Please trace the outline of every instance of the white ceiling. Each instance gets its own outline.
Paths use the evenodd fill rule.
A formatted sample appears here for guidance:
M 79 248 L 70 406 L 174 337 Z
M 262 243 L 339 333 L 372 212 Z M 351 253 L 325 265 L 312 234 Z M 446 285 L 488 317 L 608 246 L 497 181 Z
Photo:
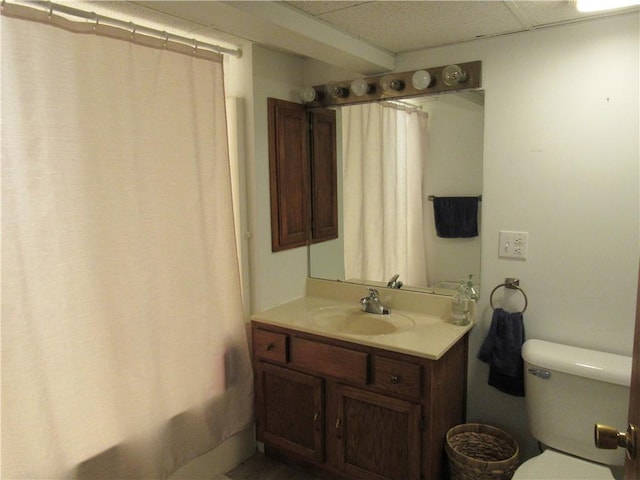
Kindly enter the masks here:
M 363 1 L 175 1 L 142 0 L 133 2 L 114 2 L 122 7 L 126 4 L 143 12 L 153 12 L 178 21 L 185 21 L 202 31 L 209 30 L 218 34 L 225 40 L 238 44 L 249 41 L 313 58 L 366 74 L 374 74 L 393 69 L 395 55 L 404 52 L 555 26 L 573 22 L 587 21 L 604 16 L 630 13 L 640 9 L 635 7 L 605 13 L 587 14 L 578 12 L 571 0 L 532 0 Z
M 399 53 L 432 47 L 470 41 L 479 38 L 501 35 L 586 19 L 588 15 L 577 11 L 569 0 L 553 1 L 452 1 L 445 1 L 289 1 L 285 3 L 362 40 L 394 53 Z

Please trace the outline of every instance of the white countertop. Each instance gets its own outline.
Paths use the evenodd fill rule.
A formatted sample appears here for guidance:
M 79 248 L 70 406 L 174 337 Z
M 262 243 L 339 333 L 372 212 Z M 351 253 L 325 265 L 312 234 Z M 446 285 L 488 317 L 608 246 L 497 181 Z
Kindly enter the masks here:
M 360 293 L 366 292 L 365 287 L 352 285 L 345 288 L 338 282 L 330 282 L 338 285 L 308 286 L 306 296 L 252 315 L 251 320 L 318 335 L 435 360 L 441 357 L 473 327 L 473 323 L 466 326 L 456 326 L 447 321 L 451 298 L 412 292 L 395 293 L 390 289 L 380 289 L 380 298 L 387 301 L 393 312 L 408 316 L 415 323 L 414 327 L 402 329 L 393 333 L 377 335 L 368 335 L 345 333 L 320 326 L 313 322 L 314 314 L 320 309 L 330 307 L 340 307 L 357 310 L 359 306 Z M 333 295 L 333 288 L 342 288 L 339 293 Z M 345 301 L 346 297 L 354 300 Z M 318 292 L 327 294 L 319 296 Z M 421 296 L 413 298 L 412 294 Z M 326 288 L 332 290 L 327 293 Z

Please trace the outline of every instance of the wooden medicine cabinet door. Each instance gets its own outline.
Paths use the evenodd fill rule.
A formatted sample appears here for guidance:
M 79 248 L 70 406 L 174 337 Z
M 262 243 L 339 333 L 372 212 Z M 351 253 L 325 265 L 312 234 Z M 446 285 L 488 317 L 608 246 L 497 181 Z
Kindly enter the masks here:
M 306 111 L 302 105 L 271 98 L 268 98 L 269 159 L 270 177 L 272 252 L 306 245 L 310 236 L 309 212 L 309 170 L 307 142 L 307 133 L 308 129 Z
M 338 237 L 337 216 L 336 126 L 335 111 L 324 109 L 307 110 L 303 105 L 273 98 L 268 98 L 269 155 L 272 241 L 272 251 L 280 251 Z
M 337 174 L 336 111 L 328 109 L 315 109 L 309 111 L 310 136 L 311 192 L 311 242 L 315 243 L 338 238 Z

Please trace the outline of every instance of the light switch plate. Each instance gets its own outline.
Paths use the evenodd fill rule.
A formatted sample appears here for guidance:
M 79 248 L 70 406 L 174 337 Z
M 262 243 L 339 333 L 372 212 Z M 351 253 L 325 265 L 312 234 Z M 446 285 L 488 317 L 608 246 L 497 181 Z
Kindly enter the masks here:
M 528 232 L 510 231 L 499 231 L 499 257 L 526 260 L 528 248 Z

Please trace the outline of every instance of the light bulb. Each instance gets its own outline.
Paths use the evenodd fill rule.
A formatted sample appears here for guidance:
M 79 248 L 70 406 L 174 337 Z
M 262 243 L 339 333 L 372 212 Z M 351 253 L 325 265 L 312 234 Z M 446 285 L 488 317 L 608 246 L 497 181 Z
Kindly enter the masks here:
M 395 79 L 390 75 L 388 75 L 383 77 L 380 81 L 380 85 L 383 91 L 387 93 L 392 93 L 403 90 L 405 86 L 405 82 L 399 79 Z
M 356 96 L 363 96 L 375 92 L 375 87 L 367 82 L 365 79 L 361 78 L 360 79 L 356 79 L 351 82 L 350 88 L 352 93 Z
M 442 74 L 442 80 L 445 85 L 450 86 L 454 86 L 460 83 L 464 83 L 467 79 L 467 74 L 460 66 L 456 65 L 450 65 L 443 68 Z
M 432 78 L 429 72 L 425 70 L 417 70 L 412 76 L 412 84 L 414 88 L 418 90 L 422 90 L 428 88 L 431 83 Z
M 309 103 L 314 101 L 317 97 L 317 93 L 315 89 L 313 87 L 309 86 L 310 87 L 304 87 L 304 88 L 300 90 L 299 94 L 301 99 L 304 103 Z
M 341 86 L 336 82 L 328 82 L 325 86 L 325 91 L 328 96 L 335 99 L 348 97 L 350 91 L 346 88 Z

